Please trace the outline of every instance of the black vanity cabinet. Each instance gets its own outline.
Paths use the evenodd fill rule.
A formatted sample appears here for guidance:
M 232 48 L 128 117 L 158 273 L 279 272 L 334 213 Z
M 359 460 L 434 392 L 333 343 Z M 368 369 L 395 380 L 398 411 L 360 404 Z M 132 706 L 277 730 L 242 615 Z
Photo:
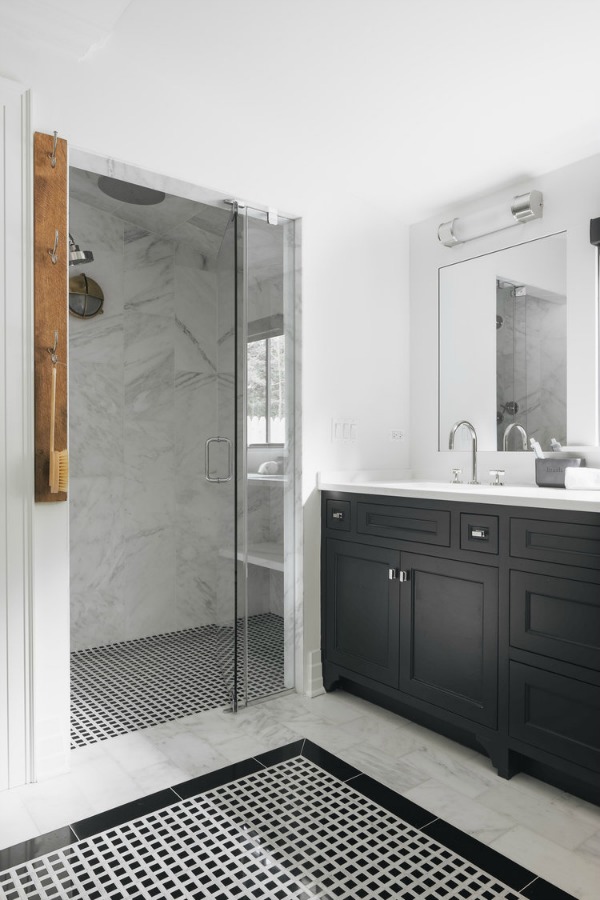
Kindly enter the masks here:
M 504 778 L 523 769 L 600 803 L 600 513 L 580 513 L 442 501 L 324 492 L 322 543 L 322 651 L 325 689 L 341 685 L 465 743 L 485 749 Z

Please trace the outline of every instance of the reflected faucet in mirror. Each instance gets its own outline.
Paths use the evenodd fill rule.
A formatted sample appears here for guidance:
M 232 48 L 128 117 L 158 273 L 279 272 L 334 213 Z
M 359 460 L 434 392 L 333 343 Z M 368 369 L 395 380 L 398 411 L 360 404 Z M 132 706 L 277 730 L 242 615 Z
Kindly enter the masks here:
M 455 436 L 459 428 L 463 426 L 469 430 L 471 436 L 472 448 L 472 478 L 470 482 L 472 484 L 478 484 L 477 475 L 477 435 L 474 427 L 468 420 L 460 420 L 453 425 L 449 436 L 449 449 L 454 451 Z
M 528 451 L 528 440 L 527 433 L 524 427 L 518 423 L 513 422 L 506 427 L 503 436 L 503 450 L 508 451 L 508 439 L 512 431 L 515 430 L 520 433 L 522 441 L 522 447 L 523 451 Z

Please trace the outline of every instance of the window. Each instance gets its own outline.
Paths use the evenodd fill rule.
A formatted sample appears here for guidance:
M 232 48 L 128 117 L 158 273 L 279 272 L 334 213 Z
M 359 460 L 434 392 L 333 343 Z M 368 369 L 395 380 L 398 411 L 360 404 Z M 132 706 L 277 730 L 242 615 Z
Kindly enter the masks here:
M 285 339 L 282 333 L 249 341 L 247 356 L 247 417 L 247 434 L 248 444 L 285 444 Z

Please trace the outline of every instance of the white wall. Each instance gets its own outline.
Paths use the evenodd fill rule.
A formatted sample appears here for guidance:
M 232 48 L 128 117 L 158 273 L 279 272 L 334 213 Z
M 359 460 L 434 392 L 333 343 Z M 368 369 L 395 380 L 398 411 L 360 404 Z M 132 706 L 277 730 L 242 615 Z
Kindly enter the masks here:
M 594 156 L 536 178 L 506 187 L 503 191 L 470 204 L 457 205 L 424 222 L 412 226 L 410 239 L 411 379 L 411 427 L 413 475 L 429 479 L 450 480 L 452 466 L 462 466 L 464 472 L 469 471 L 469 454 L 438 450 L 438 268 L 549 234 L 567 232 L 567 436 L 570 445 L 596 445 L 598 441 L 598 336 L 597 251 L 589 244 L 589 219 L 600 216 L 600 156 Z M 451 248 L 444 247 L 437 239 L 437 225 L 452 218 L 504 204 L 510 204 L 511 197 L 537 188 L 544 193 L 544 215 L 541 219 Z M 489 452 L 479 452 L 479 481 L 485 481 L 491 468 L 505 468 L 507 483 L 534 483 L 533 454 Z M 473 329 L 472 340 L 477 341 L 477 333 Z M 589 453 L 588 465 L 596 455 Z
M 405 467 L 408 444 L 392 444 L 387 436 L 391 427 L 408 427 L 408 359 L 407 234 L 394 209 L 384 213 L 356 200 L 349 185 L 346 193 L 330 188 L 330 174 L 318 154 L 309 159 L 294 157 L 294 147 L 263 143 L 263 121 L 279 115 L 294 116 L 294 102 L 285 85 L 285 60 L 276 60 L 277 71 L 266 72 L 267 89 L 253 97 L 247 97 L 249 60 L 243 32 L 237 29 L 238 52 L 233 52 L 227 29 L 211 36 L 210 23 L 202 21 L 201 6 L 190 7 L 191 22 L 181 24 L 180 40 L 164 42 L 160 17 L 155 16 L 115 38 L 84 61 L 76 64 L 40 51 L 27 56 L 8 48 L 2 59 L 3 73 L 31 87 L 34 102 L 33 127 L 40 131 L 57 131 L 74 146 L 222 191 L 247 201 L 271 205 L 303 218 L 303 344 L 304 348 L 302 477 L 307 531 L 305 566 L 305 654 L 319 646 L 319 600 L 318 499 L 314 488 L 317 469 Z M 68 512 L 65 503 L 35 508 L 35 566 L 39 636 L 36 649 L 37 764 L 40 778 L 61 770 L 68 764 L 68 727 L 66 708 L 68 676 Z M 331 444 L 331 418 L 352 415 L 358 422 L 358 439 L 354 444 Z M 251 51 L 255 59 L 273 60 L 267 28 Z M 243 106 L 238 102 L 241 89 L 245 90 Z

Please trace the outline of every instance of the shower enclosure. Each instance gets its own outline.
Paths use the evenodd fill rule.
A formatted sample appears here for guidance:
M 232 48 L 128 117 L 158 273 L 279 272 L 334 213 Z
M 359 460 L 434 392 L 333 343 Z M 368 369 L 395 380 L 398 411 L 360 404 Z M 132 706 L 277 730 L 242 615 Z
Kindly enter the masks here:
M 275 225 L 260 211 L 212 197 L 207 203 L 168 191 L 169 183 L 151 185 L 156 196 L 146 200 L 135 180 L 101 179 L 89 170 L 70 169 L 70 229 L 75 243 L 95 258 L 70 270 L 72 291 L 81 290 L 83 272 L 104 296 L 101 315 L 70 320 L 70 403 L 72 690 L 75 746 L 205 709 L 239 705 L 294 685 L 295 602 L 294 363 L 295 222 L 280 217 Z

